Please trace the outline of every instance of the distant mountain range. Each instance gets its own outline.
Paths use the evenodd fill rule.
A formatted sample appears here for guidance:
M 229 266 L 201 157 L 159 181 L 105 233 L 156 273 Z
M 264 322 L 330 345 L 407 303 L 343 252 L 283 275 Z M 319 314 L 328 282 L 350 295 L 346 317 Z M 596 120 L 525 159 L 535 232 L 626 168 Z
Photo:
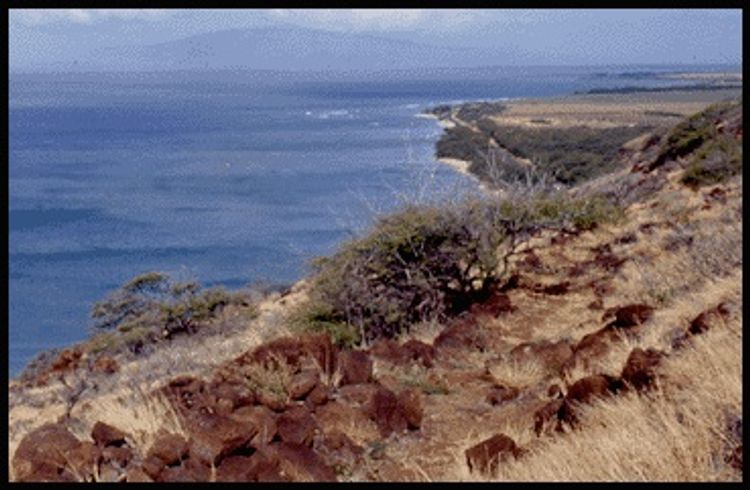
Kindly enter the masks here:
M 266 27 L 253 29 L 236 29 L 212 32 L 158 44 L 94 48 L 91 52 L 68 59 L 59 59 L 44 68 L 48 70 L 79 71 L 153 71 L 176 70 L 223 70 L 227 69 L 315 71 L 334 70 L 377 70 L 438 67 L 464 67 L 518 61 L 518 53 L 509 61 L 507 54 L 475 48 L 455 48 L 380 38 L 375 36 L 291 27 L 276 28 Z

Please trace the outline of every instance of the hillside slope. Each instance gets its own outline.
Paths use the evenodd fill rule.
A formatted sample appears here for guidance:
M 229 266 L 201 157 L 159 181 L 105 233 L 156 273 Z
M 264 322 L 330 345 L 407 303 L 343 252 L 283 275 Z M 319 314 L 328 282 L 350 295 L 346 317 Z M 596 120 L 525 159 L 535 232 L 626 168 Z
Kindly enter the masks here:
M 499 280 L 492 282 L 468 304 L 416 324 L 390 338 L 382 336 L 353 348 L 333 345 L 339 317 L 319 315 L 318 332 L 301 332 L 289 318 L 319 293 L 320 282 L 311 277 L 284 294 L 273 294 L 254 306 L 232 305 L 212 320 L 215 328 L 205 335 L 180 336 L 145 354 L 108 353 L 75 346 L 31 375 L 10 383 L 9 437 L 12 477 L 17 480 L 120 481 L 295 481 L 324 480 L 383 481 L 506 480 L 698 481 L 741 480 L 742 460 L 742 249 L 742 106 L 740 101 L 715 105 L 665 131 L 629 141 L 618 154 L 618 168 L 569 191 L 571 200 L 605 197 L 618 206 L 619 215 L 585 227 L 535 230 L 516 245 Z

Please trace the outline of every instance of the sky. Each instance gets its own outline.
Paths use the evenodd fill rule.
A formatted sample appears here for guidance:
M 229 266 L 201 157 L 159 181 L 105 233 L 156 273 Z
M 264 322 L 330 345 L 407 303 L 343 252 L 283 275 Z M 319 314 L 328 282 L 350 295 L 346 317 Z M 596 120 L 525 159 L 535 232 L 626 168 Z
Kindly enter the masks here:
M 224 30 L 295 26 L 334 32 L 358 33 L 395 40 L 438 46 L 481 48 L 483 53 L 497 51 L 502 57 L 478 55 L 470 62 L 478 66 L 489 63 L 498 64 L 507 59 L 509 64 L 578 65 L 686 63 L 742 63 L 742 10 L 638 9 L 621 10 L 611 9 L 584 10 L 579 9 L 530 10 L 514 9 L 472 10 L 450 9 L 369 9 L 347 10 L 315 9 L 310 10 L 268 9 L 255 10 L 127 9 L 11 9 L 9 15 L 10 68 L 34 68 L 54 60 L 90 52 L 93 47 L 118 47 L 151 45 L 176 40 L 198 34 Z

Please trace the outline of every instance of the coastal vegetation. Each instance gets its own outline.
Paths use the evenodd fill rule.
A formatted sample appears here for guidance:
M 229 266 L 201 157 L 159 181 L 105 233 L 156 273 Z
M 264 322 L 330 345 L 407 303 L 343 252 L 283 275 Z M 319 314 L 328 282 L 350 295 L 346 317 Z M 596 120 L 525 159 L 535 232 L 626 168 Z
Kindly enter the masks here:
M 380 337 L 393 337 L 409 330 L 410 326 L 423 322 L 444 321 L 467 309 L 470 304 L 484 300 L 511 275 L 507 264 L 521 242 L 544 230 L 574 233 L 591 229 L 602 223 L 615 221 L 622 213 L 617 206 L 602 196 L 575 198 L 544 188 L 516 188 L 516 193 L 506 198 L 469 198 L 459 203 L 425 206 L 411 205 L 400 211 L 381 218 L 364 237 L 345 243 L 333 256 L 317 259 L 311 290 L 311 303 L 295 317 L 295 323 L 308 324 L 311 331 L 329 331 L 337 342 L 349 345 L 363 340 L 370 342 Z
M 518 174 L 487 171 L 504 190 L 430 204 L 412 203 L 376 220 L 367 232 L 342 244 L 334 254 L 313 260 L 312 273 L 293 288 L 257 299 L 247 291 L 229 292 L 151 271 L 131 279 L 92 308 L 94 336 L 82 353 L 75 347 L 57 353 L 12 384 L 9 424 L 11 478 L 24 481 L 491 481 L 502 480 L 742 481 L 742 99 L 709 107 L 677 124 L 631 139 L 624 126 L 592 127 L 561 126 L 555 116 L 543 116 L 543 128 L 523 128 L 502 135 L 492 118 L 484 115 L 472 126 L 456 126 L 454 135 L 482 134 L 532 162 L 516 162 Z M 565 179 L 550 169 L 567 167 L 552 142 L 585 163 Z M 146 332 L 153 349 L 121 349 Z M 611 149 L 604 136 L 627 143 Z M 236 329 L 223 330 L 227 317 Z

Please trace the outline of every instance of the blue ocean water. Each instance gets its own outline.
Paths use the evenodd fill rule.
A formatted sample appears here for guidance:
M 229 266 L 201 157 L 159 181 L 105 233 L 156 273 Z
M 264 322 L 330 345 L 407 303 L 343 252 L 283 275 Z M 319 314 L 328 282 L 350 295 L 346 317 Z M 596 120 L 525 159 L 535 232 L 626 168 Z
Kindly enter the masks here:
M 222 284 L 232 289 L 252 282 L 291 283 L 305 274 L 307 259 L 334 251 L 336 244 L 366 226 L 376 213 L 388 211 L 398 204 L 396 197 L 475 191 L 475 182 L 434 161 L 434 144 L 442 129 L 432 120 L 415 117 L 422 109 L 435 104 L 472 100 L 558 95 L 591 88 L 633 85 L 633 79 L 598 69 L 524 68 L 402 73 L 313 78 L 275 74 L 193 76 L 189 73 L 167 74 L 11 75 L 9 123 L 10 243 L 9 369 L 12 377 L 38 352 L 84 339 L 88 334 L 88 312 L 92 304 L 132 276 L 154 269 L 197 280 L 205 285 Z M 645 76 L 637 85 L 673 83 Z

